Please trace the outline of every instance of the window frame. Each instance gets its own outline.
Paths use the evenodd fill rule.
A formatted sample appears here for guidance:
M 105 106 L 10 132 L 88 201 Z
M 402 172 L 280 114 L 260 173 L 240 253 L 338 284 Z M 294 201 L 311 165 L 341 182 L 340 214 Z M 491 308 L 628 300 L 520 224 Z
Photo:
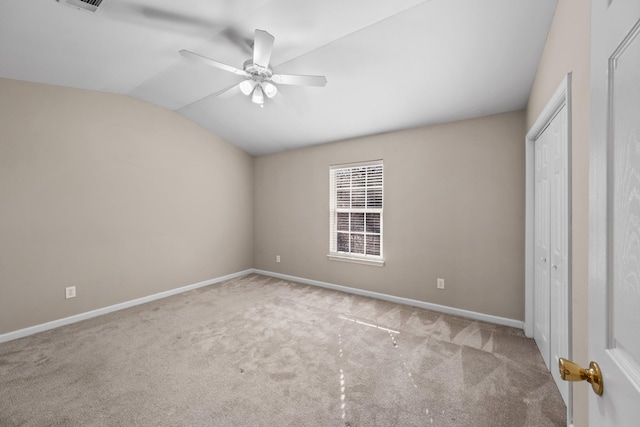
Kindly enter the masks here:
M 384 247 L 383 243 L 384 237 L 384 165 L 382 160 L 374 160 L 365 162 L 331 165 L 329 169 L 329 185 L 330 189 L 329 206 L 329 252 L 327 256 L 330 260 L 351 262 L 355 263 L 378 266 L 384 266 Z M 338 213 L 349 213 L 349 228 L 346 233 L 349 237 L 349 246 L 353 235 L 363 235 L 363 254 L 338 250 L 338 235 L 346 230 L 339 230 Z M 338 195 L 339 190 L 337 177 L 339 171 L 350 170 L 349 192 L 349 208 L 339 207 Z M 367 231 L 366 217 L 368 213 L 379 214 L 379 232 L 373 232 Z M 379 236 L 379 255 L 367 254 L 367 236 Z M 370 167 L 381 167 L 380 185 L 368 185 Z M 367 198 L 369 190 L 380 190 L 380 207 L 368 207 L 367 204 L 370 199 Z M 365 180 L 362 186 L 354 185 L 353 178 L 353 170 L 365 168 Z M 354 189 L 364 189 L 364 207 L 353 206 L 354 198 Z M 363 214 L 363 229 L 352 231 L 353 221 L 350 216 L 354 214 Z

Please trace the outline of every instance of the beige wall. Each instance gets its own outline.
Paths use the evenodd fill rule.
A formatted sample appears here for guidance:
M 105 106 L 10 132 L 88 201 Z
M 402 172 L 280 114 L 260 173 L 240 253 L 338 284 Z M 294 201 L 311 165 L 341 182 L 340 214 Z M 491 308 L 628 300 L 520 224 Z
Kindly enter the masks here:
M 527 110 L 527 129 L 531 127 L 540 113 L 567 73 L 572 72 L 572 116 L 571 120 L 572 132 L 571 154 L 572 182 L 572 260 L 573 272 L 572 285 L 573 359 L 583 366 L 588 366 L 588 230 L 589 130 L 590 40 L 590 5 L 588 0 L 559 0 L 552 25 L 532 90 Z M 588 426 L 588 387 L 583 384 L 574 384 L 574 423 L 576 427 Z
M 254 170 L 255 206 L 255 268 L 479 312 L 519 320 L 524 319 L 524 143 L 525 117 L 522 111 L 322 145 L 256 158 Z M 385 168 L 384 255 L 386 264 L 383 268 L 328 260 L 329 237 L 329 165 L 374 159 L 383 159 Z M 436 290 L 437 277 L 446 278 L 446 290 Z M 281 255 L 281 263 L 275 263 L 275 255 Z
M 247 269 L 252 267 L 253 225 L 252 158 L 173 112 L 123 96 L 0 79 L 0 334 Z M 77 285 L 77 298 L 64 300 L 64 286 Z

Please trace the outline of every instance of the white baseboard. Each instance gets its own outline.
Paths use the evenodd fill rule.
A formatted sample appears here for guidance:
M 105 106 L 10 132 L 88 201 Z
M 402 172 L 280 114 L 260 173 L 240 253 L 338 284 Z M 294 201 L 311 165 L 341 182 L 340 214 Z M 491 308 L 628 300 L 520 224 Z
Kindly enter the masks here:
M 181 287 L 98 309 L 14 331 L 0 335 L 0 343 L 9 341 L 102 315 L 149 302 L 220 282 L 253 273 L 259 274 L 296 282 L 374 298 L 387 301 L 426 309 L 492 323 L 523 329 L 524 325 L 522 321 L 495 316 L 441 305 L 411 299 L 380 293 L 314 280 L 256 269 L 250 269 Z
M 253 268 L 243 271 L 181 287 L 132 300 L 64 318 L 33 326 L 0 335 L 0 343 L 13 340 L 66 325 L 74 323 L 109 313 L 174 295 L 220 282 L 249 274 L 253 272 Z
M 374 298 L 391 302 L 417 307 L 448 314 L 470 318 L 476 320 L 513 327 L 520 329 L 524 329 L 524 322 L 519 320 L 512 319 L 481 313 L 411 299 L 380 293 L 324 282 L 257 269 L 252 269 L 253 273 L 264 275 L 291 281 L 340 291 Z

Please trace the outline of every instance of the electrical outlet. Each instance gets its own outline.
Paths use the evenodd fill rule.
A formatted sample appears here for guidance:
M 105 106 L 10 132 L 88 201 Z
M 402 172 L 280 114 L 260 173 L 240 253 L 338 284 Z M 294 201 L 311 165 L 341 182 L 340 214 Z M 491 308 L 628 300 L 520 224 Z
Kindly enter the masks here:
M 281 259 L 280 260 L 280 255 L 276 255 L 276 262 L 279 263 L 280 263 Z
M 67 299 L 76 297 L 76 287 L 74 286 L 70 286 L 65 288 L 65 298 Z
M 444 289 L 445 287 L 444 279 L 442 278 L 438 278 L 437 281 L 437 288 L 440 289 Z

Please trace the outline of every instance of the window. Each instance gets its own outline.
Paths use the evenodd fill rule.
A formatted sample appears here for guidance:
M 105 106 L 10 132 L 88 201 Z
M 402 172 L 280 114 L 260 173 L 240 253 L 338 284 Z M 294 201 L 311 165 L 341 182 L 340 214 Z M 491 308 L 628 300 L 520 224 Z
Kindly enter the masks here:
M 331 166 L 330 171 L 330 251 L 329 258 L 378 265 L 383 265 L 383 167 L 382 160 L 356 164 Z

